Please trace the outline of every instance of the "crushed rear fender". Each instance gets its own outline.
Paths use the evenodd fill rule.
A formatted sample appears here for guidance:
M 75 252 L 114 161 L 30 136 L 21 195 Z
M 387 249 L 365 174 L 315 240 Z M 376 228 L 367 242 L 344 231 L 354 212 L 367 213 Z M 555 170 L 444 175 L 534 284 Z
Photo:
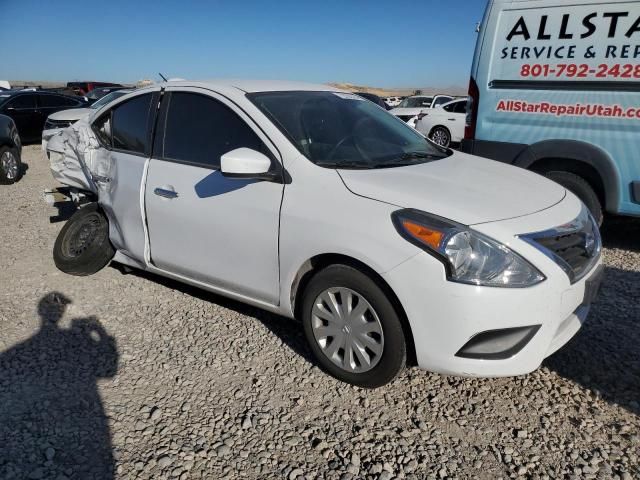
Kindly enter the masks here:
M 90 125 L 84 118 L 64 129 L 49 139 L 46 147 L 52 176 L 63 185 L 93 192 L 99 196 L 107 191 L 111 182 L 115 175 L 115 166 L 110 151 L 100 145 Z

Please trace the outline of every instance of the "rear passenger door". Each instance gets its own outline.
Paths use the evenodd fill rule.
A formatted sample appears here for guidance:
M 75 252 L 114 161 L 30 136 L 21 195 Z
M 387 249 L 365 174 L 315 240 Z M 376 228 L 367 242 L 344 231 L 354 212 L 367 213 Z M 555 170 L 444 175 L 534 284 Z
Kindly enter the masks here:
M 455 143 L 461 142 L 464 136 L 464 132 L 466 119 L 466 100 L 456 101 L 443 107 L 447 111 L 446 122 L 451 134 L 451 141 Z
M 226 178 L 220 171 L 220 157 L 233 149 L 244 147 L 260 151 L 276 162 L 280 162 L 277 150 L 244 112 L 226 98 L 210 91 L 193 88 L 179 91 L 169 88 L 165 93 L 158 123 L 153 156 L 149 165 L 145 191 L 145 203 L 150 246 L 150 261 L 157 268 L 235 293 L 271 304 L 277 304 L 279 293 L 279 273 L 278 250 L 279 212 L 284 187 L 282 183 L 266 181 Z
M 23 143 L 32 142 L 38 140 L 40 131 L 38 129 L 40 117 L 36 102 L 36 95 L 32 93 L 18 94 L 8 102 L 1 113 L 5 114 L 13 119 L 16 125 L 18 132 Z
M 109 219 L 110 238 L 114 246 L 122 253 L 144 263 L 146 240 L 143 218 L 142 187 L 144 174 L 151 151 L 151 132 L 155 117 L 160 91 L 137 95 L 115 105 L 93 122 L 92 127 L 101 145 L 107 149 L 110 157 L 110 170 L 104 172 L 104 178 L 98 178 L 100 190 L 100 203 Z

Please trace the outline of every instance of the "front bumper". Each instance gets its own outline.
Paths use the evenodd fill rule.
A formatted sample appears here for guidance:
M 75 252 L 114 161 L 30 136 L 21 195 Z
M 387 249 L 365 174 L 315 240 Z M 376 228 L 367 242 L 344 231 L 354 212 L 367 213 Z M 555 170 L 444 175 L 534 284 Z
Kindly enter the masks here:
M 572 195 L 568 195 L 566 200 L 547 210 L 523 217 L 472 227 L 507 245 L 532 263 L 548 278 L 544 282 L 528 288 L 502 288 L 473 286 L 447 281 L 443 266 L 426 252 L 422 252 L 383 275 L 400 300 L 411 326 L 418 366 L 425 369 L 446 374 L 489 377 L 518 375 L 528 373 L 538 368 L 542 361 L 560 348 L 574 336 L 586 319 L 600 272 L 601 260 L 578 282 L 571 284 L 567 275 L 555 262 L 534 247 L 513 235 L 543 230 L 551 225 L 560 225 L 577 216 L 581 208 L 580 202 Z M 468 358 L 457 355 L 472 338 L 483 332 L 537 326 L 535 333 L 517 352 L 505 358 Z

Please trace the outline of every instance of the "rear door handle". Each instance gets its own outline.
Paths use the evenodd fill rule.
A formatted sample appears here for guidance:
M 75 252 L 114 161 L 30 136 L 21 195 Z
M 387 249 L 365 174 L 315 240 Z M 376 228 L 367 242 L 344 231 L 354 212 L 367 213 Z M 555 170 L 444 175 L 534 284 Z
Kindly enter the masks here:
M 154 194 L 162 197 L 171 199 L 179 197 L 178 193 L 173 190 L 162 188 L 155 188 L 154 190 Z

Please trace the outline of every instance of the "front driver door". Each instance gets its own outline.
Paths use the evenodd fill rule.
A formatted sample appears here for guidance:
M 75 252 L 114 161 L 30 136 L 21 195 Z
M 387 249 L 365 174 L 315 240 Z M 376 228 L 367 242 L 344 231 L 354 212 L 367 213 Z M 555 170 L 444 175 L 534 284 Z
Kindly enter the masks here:
M 266 153 L 275 162 L 279 160 L 272 149 L 266 146 L 270 142 L 246 115 L 225 98 L 209 91 L 194 88 L 178 91 L 168 89 L 163 99 L 153 151 L 146 180 L 145 201 L 150 248 L 150 261 L 158 268 L 226 290 L 277 305 L 279 288 L 278 236 L 279 232 L 279 211 L 284 187 L 282 183 L 226 178 L 220 173 L 220 156 L 241 146 Z

